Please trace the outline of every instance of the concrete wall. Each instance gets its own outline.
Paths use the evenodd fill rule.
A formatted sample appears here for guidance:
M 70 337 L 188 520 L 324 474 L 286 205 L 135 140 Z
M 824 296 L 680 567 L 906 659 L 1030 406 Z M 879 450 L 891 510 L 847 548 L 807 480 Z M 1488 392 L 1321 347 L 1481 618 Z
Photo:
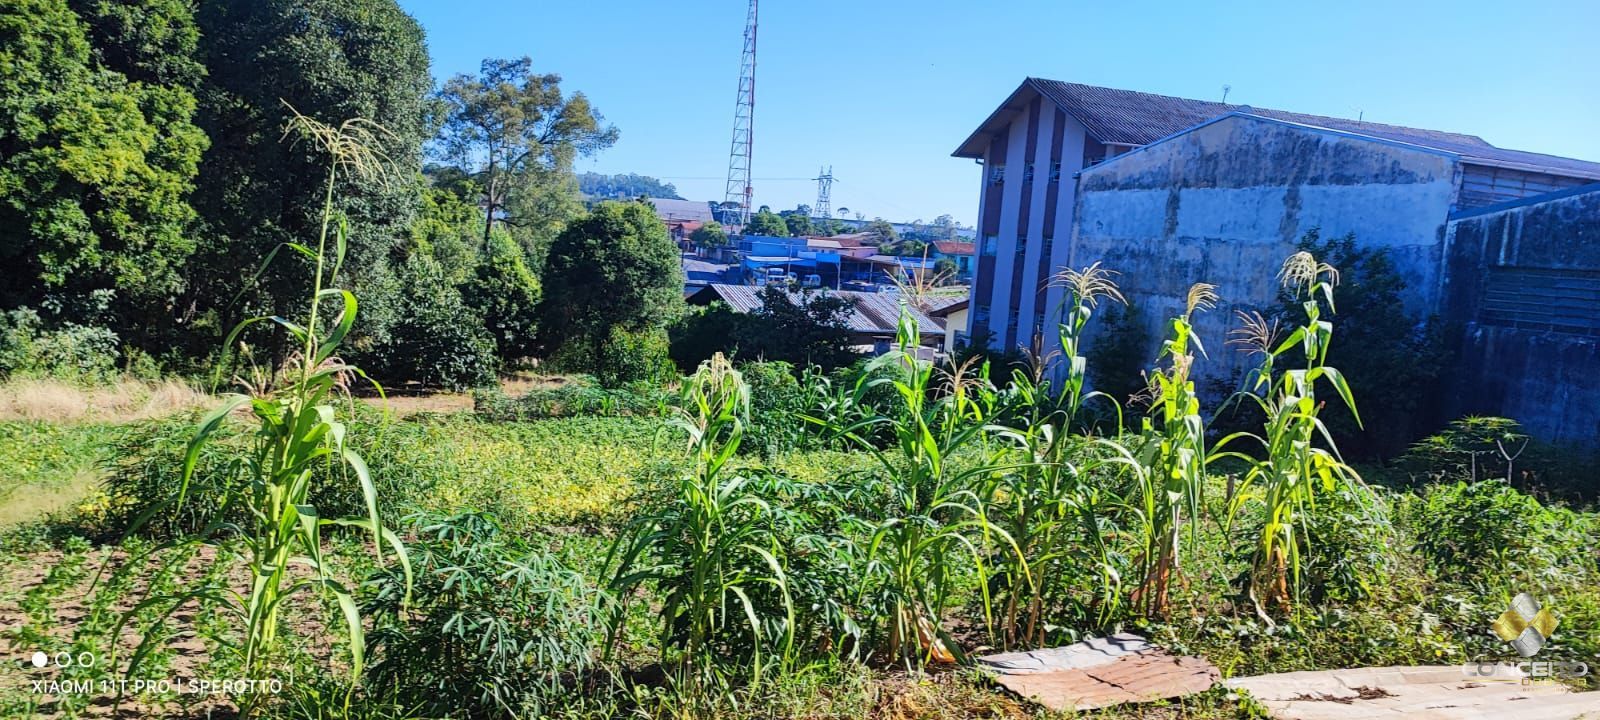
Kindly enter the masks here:
M 1515 418 L 1537 437 L 1600 448 L 1600 188 L 1599 184 L 1454 215 L 1446 236 L 1446 259 L 1442 301 L 1446 317 L 1460 324 L 1460 383 L 1452 390 L 1452 414 L 1492 414 Z
M 1263 308 L 1274 302 L 1278 287 L 1275 273 L 1306 231 L 1318 227 L 1326 237 L 1354 232 L 1362 244 L 1386 246 L 1408 285 L 1407 305 L 1417 312 L 1430 312 L 1437 305 L 1443 235 L 1457 184 L 1458 162 L 1448 154 L 1244 115 L 1230 115 L 1084 170 L 1078 182 L 1076 218 L 1068 264 L 1079 268 L 1098 261 L 1118 273 L 1124 291 L 1139 302 L 1151 337 L 1165 335 L 1167 319 L 1181 311 L 1188 288 L 1195 282 L 1212 282 L 1223 300 L 1216 309 L 1200 316 L 1195 324 L 1210 358 L 1200 364 L 1200 377 L 1227 380 L 1247 368 L 1244 357 L 1225 346 L 1226 332 L 1236 325 L 1234 311 Z

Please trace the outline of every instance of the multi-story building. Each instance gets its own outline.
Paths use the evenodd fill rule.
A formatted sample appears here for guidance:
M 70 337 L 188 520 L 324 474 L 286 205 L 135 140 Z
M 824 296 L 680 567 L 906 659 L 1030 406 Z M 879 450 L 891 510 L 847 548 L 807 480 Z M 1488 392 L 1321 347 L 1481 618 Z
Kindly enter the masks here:
M 1456 211 L 1600 181 L 1600 164 L 1498 148 L 1475 136 L 1270 110 L 1028 77 L 953 153 L 981 164 L 977 250 L 968 333 L 971 338 L 987 338 L 992 348 L 1059 349 L 1055 318 L 1063 293 L 1048 282 L 1058 269 L 1110 258 L 1085 251 L 1084 231 L 1093 236 L 1111 226 L 1127 227 L 1136 218 L 1152 219 L 1155 228 L 1133 232 L 1141 237 L 1167 234 L 1175 243 L 1148 259 L 1194 255 L 1200 245 L 1245 229 L 1235 213 L 1254 214 L 1282 237 L 1271 252 L 1286 254 L 1304 230 L 1319 226 L 1325 233 L 1355 231 L 1373 241 L 1412 246 L 1435 260 L 1447 215 Z M 1123 181 L 1129 191 L 1115 202 L 1085 203 L 1080 191 L 1086 174 L 1121 156 L 1230 115 L 1238 116 L 1231 126 L 1276 122 L 1276 145 L 1238 145 L 1243 133 L 1214 127 L 1190 156 L 1195 163 Z M 1352 141 L 1441 158 L 1437 183 L 1417 183 L 1377 171 L 1354 179 L 1326 162 Z M 1335 187 L 1349 189 L 1343 204 L 1293 203 Z M 1205 185 L 1256 189 L 1254 197 L 1232 196 L 1225 208 Z M 1425 213 L 1385 230 L 1391 214 Z M 1357 199 L 1360 193 L 1388 198 L 1375 205 Z M 1153 267 L 1118 267 L 1125 274 L 1150 272 Z M 1100 212 L 1086 227 L 1075 214 Z M 1163 221 L 1177 222 L 1182 214 L 1186 227 L 1163 228 Z M 1374 188 L 1379 184 L 1402 190 L 1400 195 Z M 1403 201 L 1404 189 L 1425 193 Z M 1233 166 L 1215 165 L 1225 154 Z M 1311 190 L 1287 194 L 1288 187 Z

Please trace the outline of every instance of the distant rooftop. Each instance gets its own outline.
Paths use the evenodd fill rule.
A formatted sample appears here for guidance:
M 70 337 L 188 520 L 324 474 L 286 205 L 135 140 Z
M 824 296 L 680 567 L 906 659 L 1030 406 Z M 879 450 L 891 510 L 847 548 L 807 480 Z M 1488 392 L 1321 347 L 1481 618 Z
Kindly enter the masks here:
M 901 295 L 892 293 L 873 293 L 819 289 L 806 291 L 788 291 L 791 301 L 797 302 L 802 298 L 817 294 L 840 297 L 850 301 L 853 309 L 846 321 L 851 331 L 861 334 L 891 337 L 897 332 Z M 721 300 L 737 312 L 744 313 L 754 312 L 762 308 L 761 287 L 745 285 L 709 284 L 690 295 L 690 302 L 697 304 L 708 304 L 714 300 Z M 942 333 L 943 322 L 913 307 L 912 312 L 919 324 L 921 335 L 934 335 Z
M 715 219 L 709 202 L 660 198 L 647 198 L 647 202 L 654 206 L 658 215 L 665 221 L 696 221 L 703 222 L 710 221 Z
M 1229 113 L 1240 112 L 1419 146 L 1459 155 L 1464 162 L 1500 166 L 1570 176 L 1600 178 L 1600 163 L 1537 153 L 1498 148 L 1479 137 L 1471 135 L 1184 98 L 1029 77 L 997 111 L 954 152 L 957 157 L 981 158 L 992 133 L 1008 124 L 1016 101 L 1028 90 L 1039 93 L 1083 124 L 1093 138 L 1104 144 L 1142 146 Z

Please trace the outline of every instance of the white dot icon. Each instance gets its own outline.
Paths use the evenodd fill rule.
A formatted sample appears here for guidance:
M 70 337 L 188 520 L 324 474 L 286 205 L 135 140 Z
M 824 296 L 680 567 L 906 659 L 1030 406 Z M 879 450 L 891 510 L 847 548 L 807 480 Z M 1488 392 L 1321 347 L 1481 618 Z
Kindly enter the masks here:
M 48 656 L 43 651 L 37 651 L 31 656 L 31 661 L 35 668 L 42 668 L 46 666 L 49 660 Z

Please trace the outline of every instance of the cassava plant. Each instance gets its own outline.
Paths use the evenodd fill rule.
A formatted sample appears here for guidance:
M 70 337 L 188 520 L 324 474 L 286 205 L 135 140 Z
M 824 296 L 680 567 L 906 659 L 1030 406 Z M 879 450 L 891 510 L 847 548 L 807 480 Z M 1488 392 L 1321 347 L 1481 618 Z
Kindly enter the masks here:
M 1263 358 L 1245 395 L 1260 407 L 1266 419 L 1262 437 L 1238 432 L 1217 443 L 1218 450 L 1237 440 L 1254 441 L 1260 448 L 1252 453 L 1220 451 L 1250 463 L 1227 505 L 1230 530 L 1242 507 L 1259 500 L 1263 514 L 1257 527 L 1247 590 L 1260 616 L 1270 624 L 1270 610 L 1289 614 L 1300 591 L 1302 544 L 1306 542 L 1304 526 L 1320 494 L 1334 491 L 1340 483 L 1360 483 L 1359 475 L 1343 461 L 1319 414 L 1324 404 L 1317 397 L 1318 384 L 1325 383 L 1335 391 L 1360 423 L 1348 385 L 1339 371 L 1325 363 L 1334 328 L 1323 312 L 1334 313 L 1334 289 L 1338 281 L 1337 270 L 1304 251 L 1287 258 L 1278 276 L 1284 288 L 1298 298 L 1306 320 L 1279 342 L 1274 336 L 1276 327 L 1257 315 L 1242 315 L 1244 327 L 1234 332 L 1235 342 Z
M 209 584 L 140 604 L 161 603 L 173 609 L 194 598 L 215 603 L 239 623 L 238 638 L 228 646 L 240 654 L 243 677 L 258 687 L 273 678 L 272 661 L 280 636 L 280 615 L 287 599 L 305 590 L 330 595 L 341 609 L 348 638 L 352 679 L 361 676 L 365 653 L 363 626 L 355 599 L 336 577 L 323 551 L 323 530 L 329 526 L 356 527 L 369 534 L 380 563 L 385 543 L 391 547 L 409 583 L 409 561 L 399 538 L 381 523 L 376 487 L 363 459 L 350 444 L 338 407 L 352 377 L 365 377 L 361 370 L 342 361 L 336 353 L 356 322 L 358 303 L 352 292 L 336 287 L 346 250 L 345 221 L 335 209 L 335 189 L 344 174 L 380 181 L 388 175 L 388 161 L 378 146 L 384 129 L 360 118 L 333 127 L 296 113 L 285 135 L 309 143 L 329 157 L 320 230 L 315 246 L 294 242 L 284 244 L 311 265 L 312 281 L 306 314 L 300 323 L 280 316 L 248 318 L 226 336 L 225 351 L 250 327 L 272 322 L 290 334 L 294 349 L 284 368 L 247 387 L 248 394 L 233 394 L 203 418 L 188 445 L 181 479 L 170 502 L 155 506 L 135 528 L 156 512 L 181 512 L 200 454 L 214 435 L 240 411 L 248 411 L 258 426 L 246 451 L 230 463 L 227 472 L 238 481 L 228 483 L 224 507 L 243 507 L 244 521 L 215 521 L 201 532 L 176 542 L 197 543 L 223 538 L 241 544 L 251 586 L 242 594 L 223 584 Z M 342 478 L 359 484 L 367 515 L 360 518 L 324 518 L 310 502 L 313 484 L 323 478 Z M 265 694 L 250 692 L 238 700 L 245 716 L 260 712 Z M 131 677 L 151 648 L 148 639 L 136 650 L 128 670 Z M 276 250 L 264 260 L 263 268 L 278 254 Z
M 1158 360 L 1167 363 L 1150 374 L 1147 394 L 1152 406 L 1143 419 L 1139 439 L 1138 493 L 1134 513 L 1139 520 L 1141 580 L 1131 599 L 1147 617 L 1165 617 L 1169 610 L 1171 581 L 1179 565 L 1180 538 L 1183 525 L 1189 524 L 1193 541 L 1206 473 L 1205 426 L 1200 414 L 1200 404 L 1191 374 L 1197 351 L 1202 357 L 1205 351 L 1192 327 L 1194 313 L 1214 308 L 1217 298 L 1213 284 L 1195 283 L 1187 293 L 1184 312 L 1171 320 L 1170 336 L 1164 340 Z

